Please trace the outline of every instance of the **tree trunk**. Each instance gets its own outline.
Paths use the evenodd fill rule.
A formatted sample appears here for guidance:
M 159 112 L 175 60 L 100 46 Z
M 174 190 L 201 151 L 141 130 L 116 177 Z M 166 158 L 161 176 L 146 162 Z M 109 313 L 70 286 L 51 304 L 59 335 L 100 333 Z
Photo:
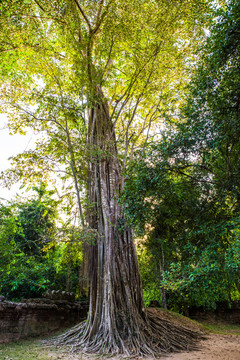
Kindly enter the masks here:
M 148 313 L 144 306 L 142 288 L 136 253 L 132 238 L 132 233 L 125 223 L 121 206 L 118 201 L 118 195 L 121 190 L 121 167 L 118 159 L 114 129 L 109 116 L 109 110 L 101 89 L 97 88 L 97 101 L 89 112 L 89 149 L 91 156 L 89 167 L 88 194 L 91 210 L 88 215 L 88 223 L 90 227 L 97 230 L 97 239 L 94 244 L 90 246 L 89 256 L 90 302 L 88 318 L 86 322 L 79 325 L 59 338 L 59 343 L 72 345 L 74 349 L 81 349 L 86 352 L 104 353 L 132 355 L 155 355 L 168 351 L 189 348 L 191 342 L 195 335 L 187 330 L 179 329 L 175 326 L 169 327 L 166 322 Z
M 100 336 L 105 339 L 107 352 L 120 348 L 124 349 L 124 338 L 132 338 L 138 327 L 136 320 L 136 315 L 145 320 L 145 314 L 141 282 L 135 248 L 132 239 L 132 232 L 125 224 L 121 207 L 117 198 L 121 188 L 121 167 L 118 160 L 114 129 L 110 120 L 108 107 L 100 89 L 98 89 L 98 104 L 90 110 L 89 123 L 89 137 L 90 149 L 93 153 L 89 169 L 89 197 L 94 209 L 89 220 L 90 227 L 97 227 L 98 236 L 97 243 L 91 247 L 91 264 L 89 269 L 90 285 L 90 296 L 89 323 L 91 327 L 91 336 L 99 336 L 99 329 L 102 329 Z

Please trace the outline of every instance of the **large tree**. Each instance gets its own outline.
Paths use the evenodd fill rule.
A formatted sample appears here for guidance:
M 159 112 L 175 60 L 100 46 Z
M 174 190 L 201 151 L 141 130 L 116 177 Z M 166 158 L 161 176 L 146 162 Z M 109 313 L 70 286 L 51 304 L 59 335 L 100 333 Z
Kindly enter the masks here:
M 28 124 L 36 128 L 51 130 L 50 124 L 57 121 L 64 129 L 70 154 L 73 176 L 77 173 L 69 133 L 75 126 L 77 110 L 83 116 L 76 121 L 82 123 L 85 136 L 84 155 L 88 160 L 86 185 L 88 202 L 86 222 L 81 222 L 86 231 L 94 229 L 95 239 L 89 250 L 90 307 L 87 321 L 70 331 L 59 340 L 86 351 L 133 354 L 158 354 L 162 351 L 175 350 L 189 347 L 193 334 L 160 321 L 145 311 L 138 265 L 131 230 L 126 225 L 122 208 L 118 201 L 118 195 L 122 190 L 124 183 L 122 172 L 126 165 L 127 155 L 133 151 L 136 141 L 145 141 L 151 134 L 151 126 L 159 122 L 159 111 L 176 87 L 180 87 L 186 76 L 184 69 L 189 59 L 189 53 L 193 40 L 199 33 L 200 26 L 207 9 L 204 1 L 142 1 L 100 0 L 96 1 L 58 0 L 51 2 L 43 0 L 27 0 L 23 1 L 2 2 L 2 28 L 5 34 L 1 35 L 2 57 L 2 79 L 6 81 L 2 86 L 8 96 L 8 100 L 15 110 L 12 124 L 13 128 Z M 26 103 L 38 103 L 37 110 L 26 111 Z M 46 95 L 49 100 L 46 108 Z

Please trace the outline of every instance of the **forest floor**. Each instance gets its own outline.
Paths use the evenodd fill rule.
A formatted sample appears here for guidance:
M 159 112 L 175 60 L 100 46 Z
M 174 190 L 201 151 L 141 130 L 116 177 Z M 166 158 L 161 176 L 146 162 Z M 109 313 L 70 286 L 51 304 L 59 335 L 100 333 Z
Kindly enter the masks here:
M 185 326 L 190 327 L 194 330 L 203 330 L 207 333 L 205 339 L 199 342 L 198 351 L 185 352 L 170 354 L 161 358 L 164 360 L 240 360 L 240 326 L 223 323 L 218 323 L 209 321 L 203 325 L 192 321 L 180 315 L 168 312 L 162 312 L 162 316 L 172 321 L 181 321 Z M 62 349 L 49 348 L 45 348 L 40 339 L 29 339 L 26 340 L 8 344 L 0 344 L 0 360 L 91 360 L 108 359 L 110 358 L 90 356 L 86 358 L 80 354 L 70 354 Z M 111 360 L 120 360 L 121 358 L 112 357 Z M 154 359 L 146 359 L 150 360 Z

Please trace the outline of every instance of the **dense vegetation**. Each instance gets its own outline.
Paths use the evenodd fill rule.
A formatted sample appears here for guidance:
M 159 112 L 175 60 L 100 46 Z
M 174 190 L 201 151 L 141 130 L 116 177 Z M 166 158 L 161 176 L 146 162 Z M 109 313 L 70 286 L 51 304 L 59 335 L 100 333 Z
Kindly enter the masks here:
M 88 257 L 89 300 L 90 304 L 88 319 L 58 340 L 63 344 L 68 343 L 87 352 L 123 353 L 127 355 L 155 355 L 162 351 L 177 350 L 191 347 L 194 335 L 185 329 L 162 324 L 162 320 L 145 310 L 140 273 L 133 241 L 133 228 L 136 236 L 146 305 L 152 300 L 161 300 L 163 306 L 187 312 L 188 306 L 216 307 L 217 302 L 239 300 L 240 250 L 239 227 L 239 136 L 240 132 L 239 117 L 240 96 L 239 85 L 240 17 L 238 1 L 221 2 L 215 10 L 209 1 L 130 1 L 126 3 L 120 0 L 99 1 L 57 0 L 52 3 L 44 0 L 14 0 L 1 2 L 1 68 L 2 110 L 9 114 L 8 126 L 11 132 L 25 132 L 29 127 L 40 135 L 35 149 L 12 158 L 12 167 L 1 176 L 6 186 L 19 180 L 25 185 L 34 185 L 38 195 L 27 201 L 1 205 L 0 250 L 3 260 L 0 266 L 0 292 L 11 298 L 39 296 L 48 288 L 74 290 L 78 298 L 83 292 L 85 261 Z M 49 192 L 45 186 L 36 185 L 50 182 L 56 191 Z M 65 219 L 60 220 L 58 213 Z
M 218 22 L 211 30 L 211 35 L 201 53 L 201 58 L 186 90 L 186 98 L 177 118 L 168 113 L 166 117 L 167 123 L 158 143 L 151 143 L 137 154 L 128 171 L 128 179 L 125 189 L 124 203 L 130 219 L 139 235 L 147 234 L 147 238 L 141 243 L 139 250 L 147 302 L 156 299 L 166 304 L 166 296 L 169 307 L 187 312 L 188 306 L 202 306 L 206 308 L 215 308 L 220 301 L 231 303 L 240 297 L 239 277 L 240 273 L 240 239 L 239 235 L 240 207 L 239 197 L 240 149 L 240 75 L 239 71 L 240 61 L 240 10 L 238 2 L 232 2 L 227 11 L 218 13 Z
M 57 201 L 52 199 L 52 192 L 47 191 L 43 185 L 39 188 L 35 188 L 37 195 L 27 200 L 27 202 L 17 201 L 13 203 L 1 204 L 0 211 L 1 215 L 0 226 L 0 252 L 1 256 L 0 273 L 1 280 L 0 285 L 0 293 L 10 300 L 20 300 L 24 298 L 40 297 L 49 289 L 75 292 L 76 297 L 83 296 L 83 288 L 81 287 L 83 274 L 81 273 L 82 267 L 82 245 L 78 240 L 79 235 L 76 227 L 72 226 L 68 229 L 56 223 L 57 215 Z

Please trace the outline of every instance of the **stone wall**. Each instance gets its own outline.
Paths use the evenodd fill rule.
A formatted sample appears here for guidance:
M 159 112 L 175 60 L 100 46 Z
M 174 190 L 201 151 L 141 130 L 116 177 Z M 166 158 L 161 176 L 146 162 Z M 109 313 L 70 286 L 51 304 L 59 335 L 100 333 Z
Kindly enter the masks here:
M 88 305 L 85 303 L 76 303 L 65 300 L 39 299 L 29 299 L 19 303 L 6 301 L 4 298 L 0 298 L 0 343 L 5 343 L 29 337 L 49 334 L 64 328 L 72 326 L 86 318 L 88 309 Z
M 240 325 L 240 304 L 237 302 L 233 302 L 231 308 L 228 307 L 228 304 L 223 303 L 219 305 L 215 311 L 211 310 L 208 311 L 201 308 L 195 308 L 193 307 L 189 309 L 189 317 L 196 320 L 201 321 L 207 321 L 211 320 L 216 321 L 223 321 L 227 323 Z

